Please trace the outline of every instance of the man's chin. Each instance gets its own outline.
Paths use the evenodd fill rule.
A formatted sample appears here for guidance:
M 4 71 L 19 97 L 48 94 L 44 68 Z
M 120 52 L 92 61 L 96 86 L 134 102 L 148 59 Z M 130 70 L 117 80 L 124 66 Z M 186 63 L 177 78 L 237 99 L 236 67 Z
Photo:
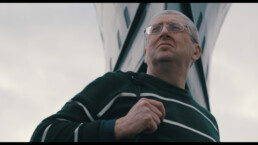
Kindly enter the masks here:
M 173 54 L 172 54 L 169 52 L 162 52 L 164 53 L 160 53 L 157 58 L 158 61 L 161 62 L 169 62 L 173 60 Z
M 173 57 L 169 56 L 164 56 L 160 57 L 156 60 L 159 62 L 164 63 L 173 61 Z

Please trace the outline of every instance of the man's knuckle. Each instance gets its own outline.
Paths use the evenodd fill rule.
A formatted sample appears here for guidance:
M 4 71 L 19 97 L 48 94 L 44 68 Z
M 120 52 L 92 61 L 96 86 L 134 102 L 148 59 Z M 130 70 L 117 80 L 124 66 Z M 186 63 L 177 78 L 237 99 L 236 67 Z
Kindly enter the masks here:
M 142 100 L 140 103 L 141 106 L 146 107 L 150 104 L 145 100 Z
M 142 108 L 142 109 L 145 115 L 146 114 L 150 114 L 151 112 L 151 110 L 149 108 L 146 107 Z
M 152 120 L 152 115 L 148 114 L 145 114 L 143 118 L 144 118 L 144 120 L 148 122 Z
M 163 103 L 158 101 L 157 104 L 158 106 L 162 108 L 163 107 Z

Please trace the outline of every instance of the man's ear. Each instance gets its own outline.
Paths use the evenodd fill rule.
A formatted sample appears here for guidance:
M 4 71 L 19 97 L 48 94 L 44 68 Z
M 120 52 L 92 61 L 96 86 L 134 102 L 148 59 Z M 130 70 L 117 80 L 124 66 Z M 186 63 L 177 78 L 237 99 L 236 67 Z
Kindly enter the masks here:
M 193 61 L 195 61 L 199 59 L 201 55 L 202 51 L 202 50 L 199 44 L 194 44 L 195 46 L 194 52 L 192 58 Z
M 147 63 L 147 59 L 146 52 L 146 47 L 144 50 L 144 57 L 145 55 L 144 63 L 148 64 Z

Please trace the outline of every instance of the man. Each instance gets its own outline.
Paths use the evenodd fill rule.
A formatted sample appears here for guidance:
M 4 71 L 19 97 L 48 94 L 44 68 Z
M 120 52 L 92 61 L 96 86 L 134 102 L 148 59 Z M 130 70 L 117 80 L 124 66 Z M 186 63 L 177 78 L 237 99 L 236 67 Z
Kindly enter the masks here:
M 192 21 L 183 14 L 179 12 L 171 10 L 167 10 L 155 15 L 151 21 L 150 26 L 145 29 L 146 42 L 145 57 L 145 62 L 147 65 L 147 73 L 121 72 L 122 71 L 110 72 L 92 82 L 68 102 L 64 106 L 60 111 L 45 119 L 40 123 L 34 132 L 31 141 L 41 142 L 56 141 L 60 142 L 67 141 L 75 142 L 98 141 L 149 141 L 147 142 L 159 141 L 206 142 L 210 141 L 215 142 L 219 141 L 219 135 L 218 126 L 216 120 L 211 113 L 194 101 L 189 91 L 185 90 L 185 85 L 188 72 L 193 62 L 200 58 L 201 52 L 201 48 L 199 44 L 198 33 L 196 28 Z

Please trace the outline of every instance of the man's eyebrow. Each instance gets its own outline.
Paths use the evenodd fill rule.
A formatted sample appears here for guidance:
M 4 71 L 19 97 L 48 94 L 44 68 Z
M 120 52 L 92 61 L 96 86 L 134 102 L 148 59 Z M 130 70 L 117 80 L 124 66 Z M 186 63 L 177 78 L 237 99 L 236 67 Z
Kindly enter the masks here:
M 149 26 L 156 25 L 163 25 L 163 22 L 158 22 L 160 23 L 154 23 Z M 166 24 L 175 23 L 179 23 L 181 22 L 169 21 L 167 22 L 166 23 Z
M 150 26 L 154 25 L 158 25 L 162 23 L 153 23 L 151 24 L 150 25 Z

